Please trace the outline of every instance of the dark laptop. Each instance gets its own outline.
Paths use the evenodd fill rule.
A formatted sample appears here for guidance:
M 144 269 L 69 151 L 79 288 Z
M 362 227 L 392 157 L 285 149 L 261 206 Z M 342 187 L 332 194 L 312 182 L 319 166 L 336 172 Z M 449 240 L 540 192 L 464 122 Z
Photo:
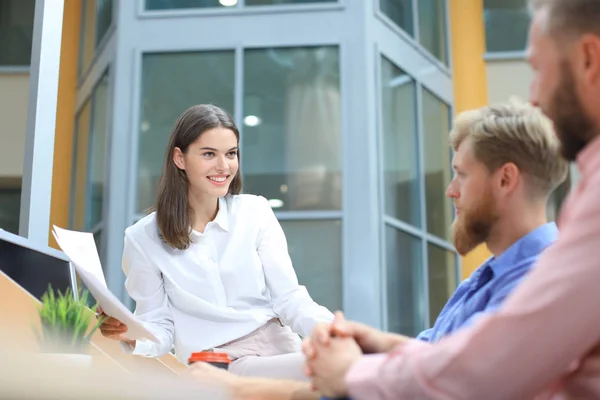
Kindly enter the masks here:
M 25 238 L 0 229 L 0 270 L 39 300 L 50 284 L 55 290 L 59 289 L 63 293 L 70 287 L 76 295 L 77 291 L 77 284 L 73 267 L 65 254 L 47 246 L 38 246 L 33 244 Z

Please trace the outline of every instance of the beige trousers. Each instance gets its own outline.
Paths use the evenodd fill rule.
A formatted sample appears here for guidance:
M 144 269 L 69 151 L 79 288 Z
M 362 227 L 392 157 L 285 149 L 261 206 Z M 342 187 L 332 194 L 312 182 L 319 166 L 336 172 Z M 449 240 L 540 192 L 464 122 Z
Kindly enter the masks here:
M 272 319 L 260 328 L 243 337 L 218 347 L 213 350 L 227 353 L 232 360 L 228 370 L 236 375 L 247 376 L 286 379 L 307 381 L 308 379 L 303 373 L 304 356 L 301 352 L 301 340 L 298 335 L 294 334 L 289 327 L 282 325 L 279 319 Z

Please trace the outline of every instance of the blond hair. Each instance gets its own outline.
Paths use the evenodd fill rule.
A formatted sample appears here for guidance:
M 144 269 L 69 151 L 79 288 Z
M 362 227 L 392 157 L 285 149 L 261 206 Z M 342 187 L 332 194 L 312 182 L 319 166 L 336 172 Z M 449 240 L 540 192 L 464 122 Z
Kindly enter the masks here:
M 529 0 L 529 8 L 531 13 L 545 9 L 548 11 L 547 28 L 550 33 L 557 35 L 560 39 L 571 38 L 575 35 L 590 33 L 600 36 L 600 0 Z
M 544 116 L 540 110 L 526 103 L 515 100 L 508 103 L 493 105 L 474 110 L 463 112 L 456 117 L 450 136 L 450 143 L 455 152 L 465 140 L 470 139 L 475 158 L 486 166 L 489 171 L 493 172 L 507 163 L 514 163 L 526 179 L 531 195 L 547 197 L 559 184 L 565 180 L 568 170 L 568 163 L 560 156 L 560 144 L 554 132 L 552 124 L 549 119 Z

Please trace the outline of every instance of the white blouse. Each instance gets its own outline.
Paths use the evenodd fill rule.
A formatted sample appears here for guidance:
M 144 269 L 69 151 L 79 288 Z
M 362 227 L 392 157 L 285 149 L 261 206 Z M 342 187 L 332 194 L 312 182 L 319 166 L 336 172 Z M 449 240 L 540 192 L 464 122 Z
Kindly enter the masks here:
M 278 317 L 296 333 L 304 336 L 309 335 L 314 325 L 319 322 L 329 322 L 334 318 L 330 311 L 314 302 L 304 286 L 300 286 L 289 256 L 284 232 L 265 198 L 252 195 L 230 195 L 219 199 L 219 208 L 216 218 L 206 226 L 204 233 L 191 232 L 192 244 L 187 250 L 175 250 L 160 239 L 154 212 L 125 230 L 123 269 L 127 277 L 125 285 L 129 294 L 136 303 L 135 313 L 160 340 L 159 344 L 144 340 L 137 341 L 133 354 L 156 357 L 166 354 L 174 344 L 177 358 L 185 364 L 191 353 L 218 346 L 239 338 L 255 330 L 274 317 Z

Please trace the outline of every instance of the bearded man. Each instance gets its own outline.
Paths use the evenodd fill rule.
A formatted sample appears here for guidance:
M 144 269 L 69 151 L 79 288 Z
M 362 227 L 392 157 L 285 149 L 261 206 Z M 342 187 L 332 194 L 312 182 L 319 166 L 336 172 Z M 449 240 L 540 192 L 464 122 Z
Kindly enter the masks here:
M 547 221 L 547 204 L 549 196 L 565 178 L 568 170 L 567 162 L 560 156 L 560 144 L 554 133 L 551 122 L 537 109 L 529 105 L 515 103 L 501 104 L 461 113 L 456 119 L 450 137 L 451 146 L 454 150 L 453 167 L 455 174 L 445 194 L 454 201 L 456 216 L 453 226 L 454 244 L 459 254 L 464 255 L 484 242 L 492 254 L 468 279 L 462 282 L 447 303 L 432 328 L 421 333 L 417 338 L 425 341 L 434 342 L 458 329 L 472 324 L 481 314 L 496 310 L 529 271 L 543 251 L 559 237 L 555 223 Z

